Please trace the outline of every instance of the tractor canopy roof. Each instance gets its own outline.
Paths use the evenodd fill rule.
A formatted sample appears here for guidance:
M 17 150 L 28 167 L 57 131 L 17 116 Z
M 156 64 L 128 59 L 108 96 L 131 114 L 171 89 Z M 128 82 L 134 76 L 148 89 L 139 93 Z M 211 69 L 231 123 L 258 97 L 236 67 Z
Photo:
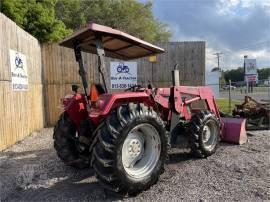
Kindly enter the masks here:
M 118 30 L 105 26 L 93 23 L 89 23 L 86 27 L 79 30 L 70 36 L 63 40 L 59 45 L 70 48 L 74 48 L 75 44 L 79 45 L 82 51 L 97 54 L 96 41 L 99 38 L 101 38 L 106 57 L 110 57 L 125 60 L 129 60 L 152 55 L 165 52 L 163 51 L 165 50 L 152 44 L 144 41 L 140 39 Z

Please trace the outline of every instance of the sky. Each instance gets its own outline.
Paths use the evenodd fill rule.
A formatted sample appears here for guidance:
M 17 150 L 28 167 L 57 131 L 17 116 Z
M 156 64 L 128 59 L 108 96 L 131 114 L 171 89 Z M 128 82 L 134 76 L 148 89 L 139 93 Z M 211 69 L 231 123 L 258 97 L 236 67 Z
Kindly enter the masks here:
M 195 41 L 197 40 L 206 41 L 206 68 L 208 71 L 217 66 L 217 59 L 214 53 L 219 52 L 223 52 L 220 65 L 222 69 L 235 68 L 243 65 L 243 56 L 247 54 L 249 58 L 257 58 L 257 67 L 270 67 L 270 0 L 152 0 L 153 4 L 153 12 L 155 17 L 161 21 L 168 24 L 173 34 L 171 41 Z

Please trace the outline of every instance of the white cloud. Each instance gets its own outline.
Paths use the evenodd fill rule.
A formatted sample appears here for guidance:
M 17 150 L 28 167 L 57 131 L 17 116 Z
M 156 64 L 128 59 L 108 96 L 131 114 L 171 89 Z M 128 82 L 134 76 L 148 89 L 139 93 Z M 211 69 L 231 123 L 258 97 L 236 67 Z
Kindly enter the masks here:
M 207 70 L 217 66 L 215 56 L 212 54 L 219 51 L 224 53 L 221 60 L 221 66 L 225 68 L 229 67 L 232 68 L 242 66 L 242 61 L 245 54 L 257 59 L 257 65 L 263 67 L 270 66 L 270 62 L 268 58 L 270 55 L 270 0 L 212 0 L 178 0 L 180 1 L 172 0 L 156 0 L 154 3 L 154 12 L 156 16 L 163 21 L 167 22 L 170 26 L 174 34 L 172 39 L 176 41 L 193 40 L 201 40 L 206 41 L 207 46 L 206 53 L 206 64 Z
M 263 50 L 255 51 L 248 50 L 242 51 L 236 51 L 232 52 L 228 51 L 224 51 L 220 59 L 220 65 L 221 69 L 226 70 L 229 68 L 235 68 L 242 67 L 243 65 L 243 59 L 246 54 L 249 58 L 253 58 L 257 60 L 257 65 L 259 68 L 266 67 L 270 67 L 270 52 L 265 49 L 261 49 Z M 210 47 L 206 47 L 206 70 L 209 71 L 215 67 L 217 67 L 217 59 L 215 55 L 212 54 L 218 52 L 218 50 L 216 50 Z
M 242 2 L 239 0 L 221 0 L 217 6 L 217 12 L 221 15 L 235 15 L 236 13 L 235 8 Z

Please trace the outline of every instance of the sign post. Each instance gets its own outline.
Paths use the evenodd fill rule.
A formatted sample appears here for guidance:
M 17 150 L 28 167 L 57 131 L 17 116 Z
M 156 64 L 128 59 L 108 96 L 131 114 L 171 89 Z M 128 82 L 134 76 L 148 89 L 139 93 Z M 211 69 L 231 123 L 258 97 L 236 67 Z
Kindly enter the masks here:
M 131 87 L 135 85 L 137 85 L 137 62 L 110 62 L 111 83 L 111 89 L 126 89 Z
M 270 75 L 268 78 L 268 100 L 270 100 Z
M 231 80 L 229 80 L 229 110 L 231 113 Z

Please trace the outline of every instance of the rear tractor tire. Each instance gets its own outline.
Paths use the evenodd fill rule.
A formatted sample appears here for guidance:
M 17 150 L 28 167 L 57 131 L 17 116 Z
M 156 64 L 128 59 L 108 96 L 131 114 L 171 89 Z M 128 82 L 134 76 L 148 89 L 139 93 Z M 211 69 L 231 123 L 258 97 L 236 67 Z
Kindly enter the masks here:
M 54 135 L 53 133 L 54 143 L 54 147 L 56 151 L 59 158 L 67 165 L 77 168 L 84 168 L 89 167 L 89 163 L 84 159 L 80 157 L 79 152 L 76 147 L 75 142 L 75 140 L 71 137 L 75 138 L 76 134 L 76 129 L 74 123 L 69 119 L 68 114 L 64 112 L 60 117 L 54 129 Z
M 91 164 L 95 171 L 97 177 L 102 184 L 108 189 L 122 194 L 135 195 L 148 188 L 157 182 L 160 175 L 164 170 L 164 164 L 167 158 L 168 142 L 168 136 L 163 122 L 156 112 L 142 104 L 138 104 L 130 103 L 131 104 L 123 105 L 112 111 L 108 117 L 105 120 L 97 132 L 97 135 L 94 141 Z
M 215 153 L 216 149 L 217 149 L 220 138 L 220 123 L 219 121 L 214 114 L 206 110 L 204 110 L 195 114 L 192 118 L 190 122 L 190 139 L 189 141 L 192 153 L 197 157 L 201 158 L 205 158 Z

